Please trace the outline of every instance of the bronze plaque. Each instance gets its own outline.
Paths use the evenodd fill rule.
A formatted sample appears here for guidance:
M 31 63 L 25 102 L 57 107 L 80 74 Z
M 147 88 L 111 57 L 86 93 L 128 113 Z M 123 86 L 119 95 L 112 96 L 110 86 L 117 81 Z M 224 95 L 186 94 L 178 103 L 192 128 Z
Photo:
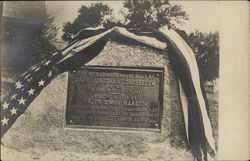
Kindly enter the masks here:
M 66 114 L 66 127 L 79 127 L 113 129 L 147 130 L 148 129 L 159 131 L 161 130 L 161 125 L 163 102 L 163 84 L 164 68 L 142 68 L 120 67 L 85 66 L 78 70 L 69 72 L 67 101 Z

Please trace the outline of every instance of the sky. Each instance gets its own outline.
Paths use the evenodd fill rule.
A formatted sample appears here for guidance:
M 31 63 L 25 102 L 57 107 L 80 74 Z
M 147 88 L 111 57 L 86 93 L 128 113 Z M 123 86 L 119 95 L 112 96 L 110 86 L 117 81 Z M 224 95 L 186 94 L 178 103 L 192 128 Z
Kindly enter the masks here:
M 179 27 L 184 30 L 188 33 L 198 30 L 202 32 L 210 32 L 219 31 L 219 14 L 220 16 L 219 9 L 219 2 L 215 1 L 170 1 L 171 4 L 177 4 L 182 6 L 184 11 L 186 11 L 189 17 L 189 19 L 184 25 Z M 76 18 L 78 14 L 77 12 L 81 5 L 86 5 L 86 6 L 98 1 L 47 1 L 46 4 L 47 14 L 54 16 L 54 24 L 59 28 L 58 35 L 58 40 L 61 40 L 62 30 L 62 24 L 68 21 L 72 21 Z M 122 1 L 101 1 L 101 2 L 110 6 L 113 10 L 115 15 L 118 15 L 119 10 L 123 8 L 123 4 Z

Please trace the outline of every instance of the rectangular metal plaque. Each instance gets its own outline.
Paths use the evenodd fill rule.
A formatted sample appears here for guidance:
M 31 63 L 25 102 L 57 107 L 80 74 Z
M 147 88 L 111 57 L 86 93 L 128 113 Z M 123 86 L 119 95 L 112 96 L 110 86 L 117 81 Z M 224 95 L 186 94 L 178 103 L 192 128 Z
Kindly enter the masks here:
M 85 66 L 78 70 L 69 72 L 67 101 L 66 114 L 66 127 L 84 127 L 89 128 L 120 129 L 143 130 L 149 129 L 159 131 L 161 130 L 161 125 L 163 102 L 163 84 L 164 68 L 142 68 L 118 67 Z

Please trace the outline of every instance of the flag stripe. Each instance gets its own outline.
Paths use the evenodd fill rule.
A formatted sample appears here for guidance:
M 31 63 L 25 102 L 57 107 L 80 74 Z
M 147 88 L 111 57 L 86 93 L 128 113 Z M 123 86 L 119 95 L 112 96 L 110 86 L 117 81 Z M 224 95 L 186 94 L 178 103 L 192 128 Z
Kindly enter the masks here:
M 154 38 L 143 36 L 139 36 L 134 34 L 127 31 L 127 29 L 120 27 L 114 27 L 110 29 L 99 34 L 80 41 L 78 45 L 76 45 L 72 50 L 75 52 L 72 52 L 59 62 L 57 63 L 59 63 L 73 56 L 74 56 L 74 54 L 79 52 L 90 46 L 100 39 L 114 32 L 117 34 L 121 34 L 121 35 L 126 37 L 137 41 L 141 43 L 152 47 L 155 48 L 163 50 L 166 49 L 167 46 L 165 42 L 162 42 Z
M 212 133 L 212 129 L 210 121 L 206 110 L 206 106 L 200 86 L 200 82 L 198 69 L 196 61 L 194 57 L 194 55 L 191 49 L 186 43 L 176 32 L 172 30 L 168 30 L 167 32 L 163 32 L 172 45 L 175 49 L 179 55 L 179 59 L 184 59 L 185 63 L 181 63 L 186 65 L 186 69 L 182 69 L 185 70 L 189 73 L 188 75 L 190 76 L 184 75 L 187 78 L 190 77 L 191 81 L 190 83 L 193 83 L 189 86 L 194 88 L 193 92 L 190 99 L 197 99 L 198 106 L 199 108 L 195 109 L 198 111 L 193 111 L 192 114 L 194 114 L 194 112 L 198 112 L 198 115 L 192 116 L 195 117 L 200 117 L 199 120 L 202 125 L 200 125 L 201 130 L 204 130 L 204 136 L 210 147 L 210 151 L 212 149 L 213 153 L 215 153 L 214 139 L 213 138 Z M 182 82 L 182 84 L 187 84 L 187 82 Z M 192 91 L 189 87 L 188 92 Z M 183 77 L 183 75 L 180 75 L 180 77 Z M 213 155 L 215 154 L 210 154 Z
M 184 92 L 184 89 L 183 88 L 180 80 L 178 80 L 179 86 L 180 95 L 182 107 L 183 114 L 185 126 L 186 133 L 188 142 L 189 142 L 189 138 L 188 127 L 189 129 L 188 124 L 188 99 Z
M 170 30 L 173 35 L 174 38 L 175 36 L 177 40 L 173 41 L 177 44 L 178 43 L 177 47 L 180 49 L 187 60 L 188 63 L 189 61 L 190 71 L 191 75 L 195 89 L 196 94 L 198 97 L 198 99 L 200 106 L 202 114 L 202 119 L 205 125 L 204 126 L 205 133 L 209 143 L 212 147 L 214 149 L 215 149 L 213 136 L 212 133 L 212 128 L 210 120 L 207 113 L 206 108 L 205 100 L 204 100 L 201 88 L 199 75 L 198 66 L 193 53 L 191 49 L 186 43 L 175 31 L 171 30 Z M 177 41 L 179 40 L 180 42 Z

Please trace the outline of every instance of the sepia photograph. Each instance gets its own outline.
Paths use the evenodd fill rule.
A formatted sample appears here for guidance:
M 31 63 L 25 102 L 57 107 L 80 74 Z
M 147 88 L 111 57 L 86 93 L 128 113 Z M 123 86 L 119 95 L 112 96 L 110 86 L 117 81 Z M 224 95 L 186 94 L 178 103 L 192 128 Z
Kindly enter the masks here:
M 249 8 L 243 6 L 250 4 L 246 1 L 236 2 L 203 1 L 146 0 L 126 0 L 122 1 L 1 1 L 1 139 L 1 160 L 7 161 L 153 161 L 188 160 L 192 161 L 227 160 L 231 158 L 230 150 L 223 150 L 230 142 L 234 142 L 235 146 L 231 144 L 232 148 L 241 151 L 237 147 L 242 147 L 242 152 L 235 151 L 235 159 L 245 160 L 249 159 L 249 92 L 246 87 L 249 87 L 249 56 L 249 23 L 245 23 L 239 28 L 235 27 L 245 20 L 249 20 Z M 227 36 L 232 30 L 239 34 L 231 42 L 227 42 Z M 229 54 L 233 43 L 237 49 L 239 58 Z M 232 85 L 226 82 L 233 83 L 244 74 L 244 82 Z M 235 22 L 224 21 L 228 11 L 232 13 L 231 20 Z M 234 70 L 226 67 L 224 61 L 228 65 L 235 66 Z M 228 137 L 233 131 L 238 132 L 234 137 Z M 241 99 L 230 99 L 236 94 Z M 232 91 L 234 86 L 237 90 L 240 84 L 240 91 Z M 230 86 L 231 90 L 228 94 L 226 86 Z M 221 128 L 230 126 L 230 131 Z M 237 18 L 242 16 L 242 21 Z M 238 77 L 233 74 L 238 72 Z M 240 111 L 234 111 L 237 107 Z

